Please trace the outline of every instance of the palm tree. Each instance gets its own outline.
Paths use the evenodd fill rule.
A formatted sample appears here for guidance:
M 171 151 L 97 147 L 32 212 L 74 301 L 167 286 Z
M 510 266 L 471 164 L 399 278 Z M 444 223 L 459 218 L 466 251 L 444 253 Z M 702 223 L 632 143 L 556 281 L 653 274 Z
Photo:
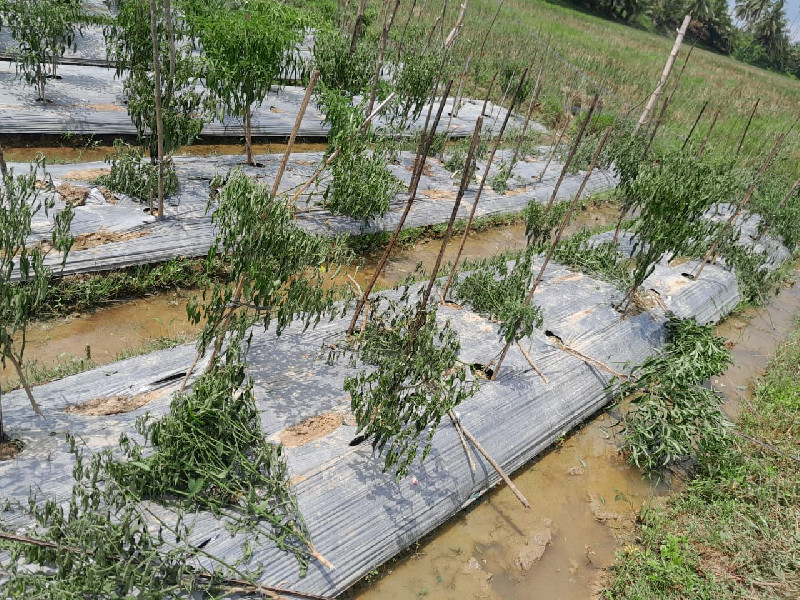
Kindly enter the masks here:
M 746 23 L 749 28 L 760 19 L 762 15 L 768 11 L 774 0 L 736 0 L 734 12 L 736 18 Z
M 782 63 L 786 56 L 789 45 L 789 38 L 787 27 L 785 0 L 775 0 L 772 4 L 752 26 L 752 33 L 760 45 L 764 48 L 771 60 Z

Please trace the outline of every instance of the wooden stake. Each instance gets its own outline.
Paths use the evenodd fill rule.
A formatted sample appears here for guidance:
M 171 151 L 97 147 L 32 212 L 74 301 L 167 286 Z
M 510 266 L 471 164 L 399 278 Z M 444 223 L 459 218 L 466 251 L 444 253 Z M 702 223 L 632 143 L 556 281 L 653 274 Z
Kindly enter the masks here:
M 511 161 L 509 165 L 511 171 L 516 164 L 523 141 L 525 138 L 532 116 L 533 111 L 536 105 L 541 87 L 540 85 L 544 67 L 540 67 L 537 76 L 528 109 L 519 138 L 513 152 Z
M 308 85 L 287 144 L 287 147 L 275 178 L 272 190 L 272 197 L 277 196 L 280 184 L 291 153 L 303 118 L 312 95 L 313 90 L 320 75 L 319 70 L 314 70 L 311 75 Z
M 783 142 L 794 127 L 800 118 L 797 118 L 787 131 L 779 136 L 770 153 L 762 165 L 752 184 L 737 208 L 733 213 L 723 228 L 724 229 L 733 225 L 745 206 L 749 203 L 761 178 L 774 159 Z M 706 264 L 712 260 L 716 260 L 716 253 L 722 234 L 721 230 L 709 249 L 700 265 L 698 271 L 693 275 L 693 279 L 697 280 L 702 273 Z
M 600 98 L 599 94 L 595 94 L 589 110 L 580 128 L 577 136 L 573 143 L 568 156 L 564 164 L 558 180 L 555 186 L 545 209 L 545 215 L 548 213 L 554 202 L 561 185 L 570 167 L 576 153 L 579 147 L 587 127 L 596 108 Z M 604 145 L 605 141 L 600 146 Z
M 756 100 L 745 127 L 738 145 L 736 153 L 737 157 L 739 156 L 745 140 L 746 136 L 748 132 L 753 118 L 760 102 L 760 98 Z
M 691 19 L 691 15 L 686 15 L 680 28 L 672 49 L 665 65 L 659 82 L 649 99 L 647 104 L 638 121 L 634 131 L 635 133 L 645 123 L 661 95 L 666 84 L 679 51 Z
M 681 150 L 684 150 L 691 138 L 693 133 L 697 126 L 709 103 L 707 99 L 703 105 L 694 123 L 681 148 Z
M 373 77 L 369 100 L 367 105 L 366 114 L 370 114 L 372 112 L 377 92 L 380 75 L 389 38 L 389 34 L 399 8 L 400 0 L 396 0 L 390 16 L 385 23 L 381 33 L 380 48 Z
M 4 156 L 2 144 L 0 144 L 0 177 L 4 178 L 8 175 L 8 170 L 6 162 Z
M 360 0 L 359 8 L 354 25 L 351 40 L 350 50 L 349 51 L 351 55 L 355 53 L 361 29 L 363 23 L 366 6 L 366 0 Z
M 529 364 L 540 377 L 545 384 L 549 384 L 549 380 L 546 376 L 533 361 L 528 352 L 524 348 L 518 339 L 517 344 L 520 351 L 526 359 Z
M 530 508 L 530 503 L 512 481 L 502 468 L 488 453 L 469 431 L 464 427 L 462 422 L 461 426 L 464 436 L 471 442 L 478 451 L 496 471 L 522 504 L 526 508 Z
M 715 113 L 714 117 L 710 126 L 706 134 L 696 155 L 696 158 L 699 160 L 702 156 L 705 149 L 707 143 L 716 124 L 721 111 L 718 109 Z
M 613 128 L 609 126 L 605 130 L 603 135 L 593 155 L 592 159 L 578 191 L 573 199 L 567 212 L 562 220 L 558 231 L 550 246 L 546 257 L 525 299 L 525 304 L 529 305 L 532 301 L 535 291 L 542 280 L 545 271 L 551 259 L 567 225 L 569 223 L 602 151 Z M 502 350 L 496 367 L 491 379 L 495 380 L 519 328 L 518 320 L 514 325 L 512 332 Z M 599 96 L 595 96 L 594 107 Z
M 410 355 L 418 332 L 422 324 L 423 318 L 426 313 L 429 299 L 439 271 L 446 249 L 451 237 L 453 225 L 456 219 L 464 194 L 469 186 L 472 174 L 474 155 L 479 144 L 484 117 L 482 115 L 477 118 L 473 134 L 466 158 L 461 180 L 448 224 L 442 239 L 440 249 L 432 269 L 430 278 L 422 296 L 409 337 L 406 352 Z
M 453 81 L 451 79 L 447 84 L 434 120 L 429 131 L 426 127 L 423 131 L 415 162 L 415 170 L 412 176 L 409 193 L 409 197 L 404 210 L 392 236 L 366 289 L 364 295 L 359 301 L 347 331 L 347 335 L 352 335 L 359 316 L 381 272 L 385 265 L 398 238 L 416 197 L 417 190 L 431 145 L 452 86 Z
M 151 38 L 153 53 L 153 65 L 156 119 L 157 139 L 157 153 L 158 169 L 157 173 L 158 187 L 158 219 L 163 219 L 164 197 L 164 188 L 163 167 L 164 155 L 163 146 L 164 142 L 161 85 L 158 27 L 156 0 L 150 0 L 151 28 Z
M 475 474 L 476 466 L 474 462 L 464 434 L 462 425 L 452 409 L 447 413 L 456 430 L 461 442 L 468 460 L 471 472 Z

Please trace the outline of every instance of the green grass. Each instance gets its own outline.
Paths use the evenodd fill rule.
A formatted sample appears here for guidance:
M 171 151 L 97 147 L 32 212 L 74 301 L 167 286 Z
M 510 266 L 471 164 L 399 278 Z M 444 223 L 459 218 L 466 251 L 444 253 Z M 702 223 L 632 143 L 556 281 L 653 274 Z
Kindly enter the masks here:
M 648 32 L 570 8 L 538 0 L 506 0 L 488 39 L 484 60 L 473 59 L 472 78 L 485 90 L 493 74 L 515 73 L 534 62 L 534 72 L 544 61 L 541 45 L 532 38 L 531 29 L 543 40 L 551 39 L 551 46 L 568 61 L 613 95 L 604 94 L 604 110 L 620 114 L 627 110 L 623 102 L 633 105 L 632 114 L 638 117 L 645 100 L 656 85 L 673 42 L 673 38 Z M 719 152 L 734 152 L 756 98 L 761 100 L 742 152 L 745 163 L 758 165 L 780 132 L 788 129 L 800 107 L 800 81 L 750 66 L 725 56 L 696 47 L 683 76 L 680 87 L 667 114 L 668 126 L 662 136 L 664 142 L 681 145 L 705 100 L 711 101 L 703 120 L 692 138 L 700 140 L 707 130 L 715 110 L 722 111 L 709 145 Z M 544 77 L 544 101 L 538 117 L 546 122 L 560 112 L 566 86 L 591 96 L 599 87 L 580 77 L 551 53 Z M 471 52 L 477 53 L 484 35 L 497 9 L 498 0 L 472 0 L 454 61 L 461 64 Z M 797 177 L 800 172 L 800 131 L 787 140 L 788 149 L 782 152 L 775 169 Z M 441 0 L 420 0 L 423 12 L 433 22 L 432 16 L 441 12 Z M 684 44 L 675 66 L 674 75 L 679 71 L 689 50 L 689 44 Z M 454 22 L 460 3 L 451 2 L 448 9 L 448 26 Z M 473 86 L 467 85 L 467 94 L 481 93 Z
M 630 546 L 619 553 L 604 598 L 634 600 L 693 598 L 798 598 L 800 590 L 800 462 L 789 457 L 800 455 L 800 327 L 799 323 L 791 338 L 781 345 L 757 387 L 752 403 L 754 409 L 744 412 L 736 427 L 744 434 L 772 445 L 779 453 L 733 435 L 725 452 L 700 458 L 696 477 L 663 508 L 649 507 L 642 511 L 636 547 Z

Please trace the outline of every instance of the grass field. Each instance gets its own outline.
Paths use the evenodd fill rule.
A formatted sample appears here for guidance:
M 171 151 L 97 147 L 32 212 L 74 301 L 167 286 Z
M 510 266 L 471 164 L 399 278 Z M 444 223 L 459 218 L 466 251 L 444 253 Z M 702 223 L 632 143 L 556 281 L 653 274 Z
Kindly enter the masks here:
M 792 337 L 780 347 L 759 384 L 752 402 L 752 409 L 744 413 L 737 426 L 745 435 L 774 444 L 778 451 L 766 449 L 739 438 L 733 438 L 727 451 L 700 459 L 701 474 L 682 492 L 675 495 L 666 508 L 651 508 L 643 511 L 637 533 L 640 546 L 627 548 L 619 554 L 605 598 L 619 600 L 658 600 L 688 598 L 796 598 L 800 596 L 800 468 L 796 458 L 800 440 L 800 327 L 798 323 Z
M 534 70 L 547 59 L 545 80 L 548 104 L 561 102 L 566 85 L 591 95 L 599 89 L 582 74 L 612 93 L 604 96 L 606 109 L 621 113 L 632 108 L 632 114 L 638 115 L 646 99 L 656 85 L 673 42 L 672 38 L 643 31 L 564 6 L 538 0 L 506 0 L 490 33 L 482 60 L 473 59 L 472 77 L 485 87 L 495 72 L 517 72 L 534 62 Z M 667 127 L 662 136 L 663 142 L 682 143 L 704 102 L 709 100 L 709 106 L 692 139 L 699 140 L 706 132 L 717 109 L 720 115 L 709 144 L 714 149 L 727 155 L 736 148 L 748 117 L 757 99 L 760 103 L 742 151 L 743 161 L 759 165 L 781 131 L 786 131 L 800 112 L 800 81 L 750 66 L 727 57 L 696 47 L 693 52 L 667 116 Z M 470 52 L 478 56 L 481 43 L 497 9 L 499 0 L 472 0 L 469 4 L 458 60 L 465 61 Z M 776 162 L 774 170 L 793 175 L 800 174 L 800 131 L 795 131 Z M 442 7 L 441 0 L 422 0 L 416 9 L 429 15 L 431 24 Z M 541 44 L 534 35 L 547 42 L 577 70 L 565 65 L 552 52 L 545 60 Z M 673 79 L 683 64 L 691 45 L 684 44 L 673 71 Z M 447 24 L 455 21 L 459 2 L 450 2 Z

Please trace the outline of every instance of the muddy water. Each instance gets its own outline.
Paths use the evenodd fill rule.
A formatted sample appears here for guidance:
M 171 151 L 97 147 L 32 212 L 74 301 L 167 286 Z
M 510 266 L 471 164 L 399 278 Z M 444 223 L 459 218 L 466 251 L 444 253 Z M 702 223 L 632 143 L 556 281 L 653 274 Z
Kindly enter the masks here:
M 44 155 L 48 163 L 70 163 L 102 161 L 106 155 L 115 153 L 113 146 L 105 145 L 91 145 L 84 147 L 40 147 L 6 148 L 4 152 L 6 160 L 10 162 L 32 162 L 40 155 Z M 181 148 L 174 156 L 192 156 L 245 155 L 244 145 L 232 144 L 199 144 Z M 271 144 L 253 144 L 253 152 L 258 155 L 285 152 L 286 144 L 275 143 Z M 315 143 L 311 144 L 294 144 L 292 153 L 315 152 L 323 151 L 328 147 L 324 144 Z
M 602 586 L 604 568 L 613 564 L 615 550 L 627 539 L 634 516 L 643 503 L 669 492 L 642 477 L 639 471 L 627 466 L 618 452 L 618 431 L 608 413 L 595 417 L 557 447 L 523 468 L 513 479 L 532 504 L 532 510 L 524 510 L 507 487 L 495 491 L 418 545 L 413 553 L 385 567 L 378 581 L 358 584 L 347 596 L 359 600 L 386 598 L 474 599 L 533 600 L 539 599 L 580 600 L 596 597 Z M 734 364 L 712 383 L 726 396 L 725 412 L 734 419 L 748 399 L 753 377 L 761 374 L 780 341 L 789 334 L 800 307 L 800 284 L 786 284 L 767 307 L 746 310 L 717 327 L 717 333 L 731 341 Z M 795 281 L 800 275 L 800 269 L 795 269 Z
M 189 291 L 159 294 L 102 308 L 83 314 L 38 323 L 31 326 L 28 333 L 25 357 L 27 362 L 36 361 L 41 367 L 50 367 L 85 358 L 88 344 L 92 360 L 97 364 L 105 364 L 116 359 L 121 353 L 135 351 L 151 340 L 163 337 L 178 338 L 189 337 L 199 329 L 188 322 L 185 307 L 187 301 L 195 292 Z M 426 240 L 410 248 L 398 249 L 387 264 L 378 282 L 380 287 L 391 287 L 415 272 L 416 265 L 421 262 L 424 269 L 432 268 L 440 246 L 440 240 Z M 513 225 L 480 232 L 469 237 L 463 255 L 467 258 L 477 258 L 495 255 L 500 252 L 525 247 L 524 225 Z M 612 224 L 619 214 L 613 206 L 605 205 L 581 212 L 571 230 L 576 230 L 585 225 L 591 227 Z M 374 273 L 379 256 L 369 256 L 355 278 L 363 286 Z M 0 372 L 0 384 L 17 380 L 16 372 L 9 366 Z M 444 261 L 455 257 L 460 237 L 450 243 Z
M 197 331 L 198 327 L 188 322 L 186 311 L 186 302 L 194 293 L 187 291 L 165 293 L 101 308 L 88 313 L 50 320 L 34 324 L 29 328 L 25 356 L 26 362 L 36 361 L 41 367 L 51 367 L 87 358 L 87 348 L 93 362 L 97 364 L 108 364 L 124 353 L 134 351 L 159 338 L 189 338 Z M 10 365 L 0 372 L 0 384 L 18 379 L 16 373 Z
M 360 586 L 348 596 L 361 600 L 384 598 L 477 599 L 587 599 L 598 586 L 603 568 L 612 563 L 616 546 L 614 530 L 625 526 L 646 499 L 664 492 L 627 465 L 617 451 L 613 422 L 608 414 L 601 414 L 557 447 L 525 467 L 513 479 L 532 504 L 531 510 L 524 509 L 507 487 L 496 490 L 417 547 L 415 553 L 386 568 L 388 573 L 370 587 Z
M 712 379 L 713 386 L 725 397 L 724 412 L 734 420 L 746 406 L 753 392 L 753 377 L 763 374 L 765 368 L 780 341 L 792 330 L 800 305 L 800 285 L 797 281 L 800 273 L 800 263 L 795 268 L 795 279 L 781 288 L 779 292 L 766 307 L 749 309 L 728 319 L 717 328 L 717 333 L 734 345 L 731 349 L 733 364 L 725 373 Z
M 379 277 L 377 284 L 383 288 L 395 285 L 414 273 L 419 264 L 427 273 L 432 269 L 441 246 L 441 239 L 429 239 L 416 244 L 412 247 L 396 249 Z M 461 260 L 470 260 L 495 256 L 503 252 L 522 249 L 526 246 L 525 227 L 521 222 L 470 234 L 466 242 Z M 579 231 L 584 227 L 592 229 L 614 225 L 620 213 L 614 204 L 603 204 L 598 206 L 592 206 L 578 213 L 576 218 L 565 230 L 565 235 L 569 236 Z M 356 278 L 361 284 L 371 277 L 377 265 L 380 254 L 368 257 Z M 461 233 L 451 239 L 446 249 L 442 265 L 454 260 L 461 241 Z

